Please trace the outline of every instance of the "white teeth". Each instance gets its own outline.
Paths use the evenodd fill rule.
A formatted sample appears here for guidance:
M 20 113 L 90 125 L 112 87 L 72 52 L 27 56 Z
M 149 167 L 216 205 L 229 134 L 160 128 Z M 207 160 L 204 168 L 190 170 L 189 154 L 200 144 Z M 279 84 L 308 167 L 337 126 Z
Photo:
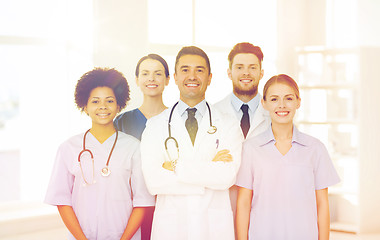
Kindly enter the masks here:
M 197 87 L 199 85 L 195 84 L 186 84 L 186 86 L 191 87 Z
M 148 85 L 145 87 L 150 88 L 155 88 L 159 85 Z
M 241 79 L 241 82 L 246 83 L 250 83 L 251 81 L 251 79 Z
M 106 117 L 110 114 L 96 114 L 100 117 Z
M 277 112 L 277 115 L 284 116 L 288 115 L 288 112 Z

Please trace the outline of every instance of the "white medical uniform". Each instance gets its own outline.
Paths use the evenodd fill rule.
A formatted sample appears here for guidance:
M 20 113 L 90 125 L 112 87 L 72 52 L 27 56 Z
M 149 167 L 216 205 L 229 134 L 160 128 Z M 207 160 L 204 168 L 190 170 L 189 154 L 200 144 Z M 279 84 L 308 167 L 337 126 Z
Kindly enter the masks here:
M 270 115 L 263 107 L 261 103 L 261 95 L 257 94 L 259 95 L 255 96 L 259 98 L 259 103 L 256 110 L 255 109 L 254 114 L 251 109 L 249 110 L 250 116 L 250 128 L 247 134 L 246 140 L 258 135 L 268 129 L 271 123 Z M 236 121 L 236 125 L 239 126 L 242 139 L 244 140 L 244 136 L 242 131 L 240 127 L 240 123 L 242 115 L 242 111 L 240 110 L 240 106 L 233 106 L 233 98 L 237 98 L 232 92 L 220 101 L 214 104 L 214 107 L 224 114 L 232 118 Z M 241 103 L 243 103 L 240 99 Z
M 139 145 L 139 141 L 133 137 L 118 131 L 118 139 L 114 149 L 109 163 L 109 167 L 111 174 L 107 177 L 101 176 L 101 170 L 106 164 L 108 157 L 116 136 L 115 133 L 102 144 L 89 132 L 86 137 L 86 148 L 91 150 L 93 154 L 95 164 L 94 176 L 95 184 L 85 186 L 78 161 L 78 154 L 83 150 L 83 139 L 84 133 L 80 134 L 69 139 L 60 146 L 58 150 L 51 178 L 46 195 L 45 202 L 52 205 L 65 205 L 72 206 L 82 229 L 87 238 L 91 240 L 107 240 L 120 239 L 127 225 L 133 207 L 142 207 L 154 205 L 154 196 L 150 195 L 147 191 L 141 170 L 141 166 Z M 84 153 L 81 158 L 82 167 L 87 182 L 91 182 L 93 173 L 91 159 L 89 153 Z M 140 229 L 132 239 L 141 239 L 140 234 Z M 69 239 L 75 239 L 70 233 L 69 234 Z
M 179 149 L 179 158 L 175 172 L 164 169 L 161 164 L 169 160 L 165 152 L 164 142 L 168 135 L 168 121 L 171 108 L 148 120 L 146 128 L 143 133 L 141 144 L 142 160 L 142 169 L 149 192 L 157 196 L 157 200 L 152 229 L 152 240 L 158 240 L 162 239 L 169 240 L 234 240 L 234 232 L 233 219 L 228 190 L 235 182 L 237 172 L 239 168 L 241 159 L 241 147 L 240 134 L 236 125 L 232 120 L 225 118 L 216 110 L 211 107 L 212 119 L 212 124 L 217 127 L 217 131 L 213 134 L 206 133 L 210 126 L 210 120 L 208 110 L 204 112 L 202 119 L 198 124 L 198 129 L 195 142 L 193 146 L 185 126 L 185 121 L 180 115 L 178 106 L 174 109 L 171 121 L 171 134 L 178 141 Z M 228 149 L 233 157 L 233 162 L 212 162 L 216 153 L 223 149 Z

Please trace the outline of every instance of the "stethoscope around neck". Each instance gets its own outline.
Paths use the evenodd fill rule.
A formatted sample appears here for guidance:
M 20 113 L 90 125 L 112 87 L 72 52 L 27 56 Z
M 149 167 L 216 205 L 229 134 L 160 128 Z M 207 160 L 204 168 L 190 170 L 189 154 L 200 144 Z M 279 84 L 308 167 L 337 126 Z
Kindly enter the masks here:
M 88 129 L 85 133 L 83 139 L 83 150 L 79 153 L 78 157 L 78 161 L 83 179 L 85 183 L 84 185 L 90 185 L 96 183 L 95 179 L 94 178 L 95 170 L 95 166 L 93 154 L 87 147 L 86 149 L 86 137 L 88 133 L 91 129 Z M 92 167 L 92 177 L 91 181 L 87 181 L 89 180 L 85 178 L 84 172 L 82 167 L 81 158 L 84 153 L 85 153 L 87 152 L 89 153 L 91 157 Z M 116 134 L 114 142 L 108 157 L 108 159 L 106 163 L 106 166 L 101 169 L 101 175 L 104 177 L 108 177 L 110 174 L 109 163 L 118 138 L 118 132 L 116 129 Z
M 168 132 L 169 136 L 166 139 L 164 143 L 166 152 L 169 158 L 169 159 L 173 164 L 175 166 L 177 161 L 179 157 L 179 147 L 178 142 L 171 134 L 171 121 L 174 109 L 178 104 L 180 102 L 177 102 L 172 108 L 169 116 L 168 125 Z M 209 115 L 210 126 L 207 132 L 207 133 L 212 134 L 214 134 L 217 130 L 217 129 L 214 125 L 213 127 L 212 121 L 211 110 L 209 105 L 206 101 L 206 105 L 208 109 Z M 174 142 L 177 152 L 176 150 L 176 155 L 177 155 L 174 159 L 169 152 L 168 148 L 168 144 L 170 141 Z

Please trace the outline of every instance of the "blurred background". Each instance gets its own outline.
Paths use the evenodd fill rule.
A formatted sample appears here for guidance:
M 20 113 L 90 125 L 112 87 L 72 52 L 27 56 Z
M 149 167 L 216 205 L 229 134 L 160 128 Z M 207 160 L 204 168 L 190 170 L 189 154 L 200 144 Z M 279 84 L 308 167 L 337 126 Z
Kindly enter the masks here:
M 126 110 L 138 107 L 142 101 L 142 95 L 135 83 L 134 71 L 137 62 L 141 57 L 150 53 L 157 53 L 164 57 L 169 64 L 171 80 L 164 93 L 164 101 L 167 106 L 172 105 L 179 97 L 173 76 L 175 55 L 183 46 L 195 45 L 203 49 L 210 57 L 213 78 L 206 97 L 211 104 L 220 100 L 233 89 L 227 74 L 228 63 L 227 56 L 232 47 L 239 42 L 248 42 L 261 47 L 264 53 L 263 69 L 265 73 L 259 87 L 260 91 L 269 77 L 284 72 L 297 80 L 301 90 L 302 105 L 297 115 L 296 124 L 302 130 L 318 138 L 325 143 L 342 180 L 340 184 L 329 189 L 331 209 L 331 226 L 334 231 L 350 234 L 338 239 L 352 239 L 349 237 L 374 236 L 366 239 L 380 239 L 380 110 L 377 97 L 380 89 L 379 69 L 380 45 L 379 11 L 380 1 L 376 0 L 208 0 L 28 0 L 0 0 L 0 202 L 0 239 L 52 239 L 49 234 L 62 235 L 66 231 L 57 215 L 56 208 L 42 204 L 58 145 L 71 136 L 83 132 L 91 126 L 90 119 L 79 111 L 74 104 L 74 87 L 81 75 L 95 67 L 113 67 L 124 73 L 131 87 L 131 99 Z

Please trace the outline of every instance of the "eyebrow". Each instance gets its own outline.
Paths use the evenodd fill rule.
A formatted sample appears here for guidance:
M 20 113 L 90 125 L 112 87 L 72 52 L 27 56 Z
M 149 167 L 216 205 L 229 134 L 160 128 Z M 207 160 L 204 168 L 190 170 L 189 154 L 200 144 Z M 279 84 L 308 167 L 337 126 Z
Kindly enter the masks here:
M 283 97 L 293 96 L 297 96 L 294 94 L 288 94 Z M 271 95 L 268 97 L 279 97 L 279 95 Z
M 188 65 L 182 65 L 184 66 L 180 66 L 180 69 L 186 68 L 190 68 L 190 66 Z M 195 66 L 195 68 L 199 68 L 206 69 L 206 67 L 204 66 Z
M 152 70 L 146 69 L 141 69 L 140 71 L 150 72 Z M 157 69 L 159 70 L 153 70 L 156 71 L 164 71 L 161 69 Z
M 246 64 L 241 63 L 237 63 L 233 65 L 236 66 L 242 66 Z M 249 64 L 249 66 L 258 66 L 260 65 L 255 63 L 253 64 Z
M 107 98 L 106 96 L 106 100 L 108 98 L 116 98 L 112 96 L 108 96 Z M 96 98 L 97 99 L 101 98 L 96 96 L 95 96 L 93 97 L 92 98 L 92 99 Z

